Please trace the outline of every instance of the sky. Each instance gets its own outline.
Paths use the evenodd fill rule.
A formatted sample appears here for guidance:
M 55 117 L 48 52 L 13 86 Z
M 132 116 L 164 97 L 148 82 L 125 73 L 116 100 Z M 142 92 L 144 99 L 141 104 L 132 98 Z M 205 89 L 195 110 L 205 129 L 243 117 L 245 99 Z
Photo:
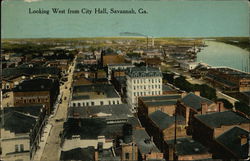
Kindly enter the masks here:
M 96 1 L 79 0 L 6 0 L 2 3 L 1 16 L 2 14 L 1 25 L 2 38 L 68 38 L 91 37 L 111 37 L 120 36 L 120 33 L 126 32 L 137 33 L 154 37 L 244 37 L 249 36 L 249 2 L 244 0 L 232 1 L 233 0 L 207 1 L 190 0 L 188 1 L 181 0 L 175 1 L 161 1 L 125 0 L 121 1 L 100 0 Z M 51 12 L 52 8 L 68 9 L 79 10 L 86 8 L 92 10 L 96 8 L 106 8 L 108 11 L 112 8 L 122 10 L 133 8 L 137 13 L 140 8 L 147 11 L 147 14 L 89 14 L 52 14 Z M 29 14 L 29 9 L 34 10 L 49 10 L 50 14 Z

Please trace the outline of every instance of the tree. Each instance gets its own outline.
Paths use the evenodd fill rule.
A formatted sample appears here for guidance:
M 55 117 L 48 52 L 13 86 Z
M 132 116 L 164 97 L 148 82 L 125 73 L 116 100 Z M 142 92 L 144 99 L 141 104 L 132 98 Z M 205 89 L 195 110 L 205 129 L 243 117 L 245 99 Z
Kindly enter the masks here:
M 233 104 L 228 101 L 227 99 L 220 98 L 215 101 L 217 102 L 223 102 L 225 108 L 228 109 L 232 109 L 233 108 Z

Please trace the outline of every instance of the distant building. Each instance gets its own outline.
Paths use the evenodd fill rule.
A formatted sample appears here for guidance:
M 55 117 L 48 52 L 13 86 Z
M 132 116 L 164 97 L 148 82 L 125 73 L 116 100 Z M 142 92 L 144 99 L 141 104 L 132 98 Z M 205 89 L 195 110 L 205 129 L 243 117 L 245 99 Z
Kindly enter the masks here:
M 36 78 L 38 79 L 33 79 L 24 81 L 17 86 L 13 89 L 14 105 L 15 106 L 24 106 L 39 105 L 43 105 L 49 115 L 52 110 L 53 105 L 55 102 L 59 93 L 59 84 L 58 80 L 50 79 Z
M 103 105 L 122 104 L 122 103 L 121 99 L 119 95 L 112 85 L 106 84 L 91 84 L 93 85 L 88 85 L 74 86 L 73 89 L 72 99 L 71 100 L 70 105 L 74 107 L 79 106 L 90 106 Z
M 135 106 L 136 108 L 138 104 L 138 97 L 142 96 L 153 95 L 161 95 L 162 93 L 162 75 L 161 71 L 157 68 L 156 68 L 144 66 L 142 67 L 136 67 L 128 69 L 126 73 L 127 87 L 127 101 L 131 106 L 133 110 L 135 110 Z
M 112 64 L 121 64 L 125 62 L 124 56 L 116 54 L 102 54 L 102 65 L 105 66 Z
M 12 107 L 4 108 L 1 112 L 1 124 L 2 122 L 1 131 L 1 159 L 6 160 L 4 161 L 23 160 L 27 161 L 32 160 L 34 154 L 38 147 L 38 143 L 41 141 L 42 133 L 42 129 L 45 124 L 45 120 L 46 112 L 42 106 L 31 106 L 29 107 Z
M 210 68 L 208 72 L 205 77 L 205 79 L 209 80 L 212 84 L 221 88 L 226 91 L 243 92 L 250 91 L 250 74 L 234 69 L 233 69 L 226 67 L 219 67 L 217 68 Z
M 126 70 L 126 69 L 134 67 L 135 66 L 129 63 L 123 63 L 121 64 L 110 64 L 106 65 L 108 66 L 108 79 L 111 80 L 111 77 L 112 71 L 118 71 L 116 70 L 122 71 Z
M 188 71 L 193 70 L 200 64 L 197 62 L 182 61 L 179 61 L 180 67 L 181 68 Z

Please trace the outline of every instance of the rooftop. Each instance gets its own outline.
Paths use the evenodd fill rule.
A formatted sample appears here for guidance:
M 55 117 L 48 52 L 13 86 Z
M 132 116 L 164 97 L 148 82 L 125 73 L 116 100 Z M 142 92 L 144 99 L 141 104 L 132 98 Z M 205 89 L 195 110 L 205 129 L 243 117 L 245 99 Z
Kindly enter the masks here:
M 139 150 L 142 154 L 148 154 L 154 152 L 160 153 L 160 151 L 159 150 L 151 139 L 150 137 L 145 130 L 146 129 L 136 129 L 133 134 L 134 136 L 134 138 Z
M 134 78 L 139 77 L 162 77 L 162 75 L 161 71 L 157 68 L 145 66 L 141 66 L 143 67 L 137 67 L 129 68 L 126 72 L 127 75 Z
M 14 111 L 25 114 L 29 115 L 38 116 L 39 116 L 43 107 L 42 105 L 31 105 L 33 106 L 28 106 L 12 107 L 8 107 L 4 108 L 4 113 L 6 113 Z
M 11 110 L 5 113 L 4 113 L 3 117 L 1 116 L 1 121 L 3 121 L 3 127 L 5 130 L 9 130 L 9 131 L 14 133 L 16 134 L 25 133 L 29 133 L 30 131 L 34 126 L 36 122 L 37 117 L 30 115 L 19 112 L 17 111 Z M 4 122 L 2 119 L 2 118 L 4 118 Z
M 249 74 L 245 72 L 243 72 L 239 70 L 227 67 L 215 67 L 217 68 L 212 68 L 212 69 L 222 72 L 226 74 L 233 75 L 237 76 L 241 78 L 249 78 L 250 76 L 250 74 Z
M 44 75 L 42 74 L 49 75 L 58 75 L 60 74 L 60 70 L 58 68 L 52 67 L 28 67 L 30 68 L 24 67 L 18 67 L 16 68 L 7 68 L 3 69 L 2 74 L 3 77 L 6 78 L 15 77 L 23 75 Z
M 169 95 L 154 96 L 146 96 L 140 97 L 141 100 L 145 102 L 154 101 L 172 101 L 170 100 L 174 101 L 181 98 L 181 95 L 177 94 L 170 94 L 172 95 L 167 94 Z
M 63 133 L 65 138 L 68 139 L 72 139 L 72 136 L 79 136 L 81 140 L 82 139 L 97 139 L 98 136 L 105 136 L 106 139 L 113 139 L 117 136 L 122 136 L 123 132 L 123 124 L 107 124 L 106 119 L 104 118 L 95 118 L 77 119 L 69 118 L 64 124 L 64 131 Z
M 218 137 L 216 139 L 217 143 L 218 142 L 231 151 L 237 157 L 242 159 L 247 158 L 248 155 L 249 143 L 242 145 L 241 146 L 241 142 L 240 137 L 243 135 L 247 137 L 248 137 L 249 133 L 249 132 L 245 130 L 238 127 L 235 127 L 227 131 Z
M 178 156 L 183 155 L 193 155 L 206 154 L 208 153 L 208 149 L 205 147 L 200 143 L 196 141 L 191 138 L 177 138 L 176 151 Z M 171 141 L 167 141 L 168 144 L 174 144 L 174 140 L 169 140 Z
M 14 92 L 18 92 L 35 91 L 49 91 L 56 86 L 56 81 L 51 79 L 37 78 L 35 79 L 26 80 L 21 83 L 13 89 Z M 59 87 L 59 84 L 58 85 Z
M 175 117 L 174 116 L 170 116 L 167 114 L 159 110 L 158 110 L 154 112 L 149 115 L 149 117 L 155 124 L 156 125 L 162 130 L 166 129 L 172 125 L 173 125 L 175 121 Z M 177 120 L 180 121 L 184 121 L 185 119 L 181 116 L 177 116 Z
M 129 106 L 126 104 L 116 104 L 114 105 L 109 105 L 95 106 L 87 107 L 89 106 L 79 107 L 70 107 L 68 111 L 68 116 L 71 117 L 72 117 L 77 114 L 80 118 L 98 117 L 105 117 L 120 118 L 124 118 L 131 117 L 133 116 L 130 110 L 129 111 Z
M 182 102 L 187 106 L 188 106 L 197 110 L 200 110 L 201 108 L 202 103 L 207 103 L 205 104 L 211 105 L 213 102 L 214 104 L 214 102 L 210 100 L 200 96 L 198 96 L 191 92 L 192 93 L 187 94 L 184 98 L 181 99 L 181 103 Z
M 90 161 L 94 161 L 94 157 L 95 151 L 94 147 L 89 147 L 85 148 L 78 148 L 67 151 L 62 151 L 61 153 L 60 160 L 73 160 Z
M 222 126 L 237 125 L 241 124 L 246 123 L 250 124 L 250 119 L 247 118 L 236 112 L 230 111 L 226 111 L 222 112 L 216 112 L 207 114 L 199 115 L 195 115 L 195 117 L 199 120 L 212 128 L 218 128 Z
M 167 101 L 163 100 L 165 101 L 158 101 L 146 102 L 144 103 L 148 106 L 166 106 L 175 105 L 177 102 L 177 100 L 171 100 Z
M 72 100 L 86 99 L 90 99 L 107 98 L 119 98 L 119 96 L 118 94 L 112 85 L 106 84 L 94 84 L 90 85 L 86 85 L 74 86 L 73 89 L 73 95 Z

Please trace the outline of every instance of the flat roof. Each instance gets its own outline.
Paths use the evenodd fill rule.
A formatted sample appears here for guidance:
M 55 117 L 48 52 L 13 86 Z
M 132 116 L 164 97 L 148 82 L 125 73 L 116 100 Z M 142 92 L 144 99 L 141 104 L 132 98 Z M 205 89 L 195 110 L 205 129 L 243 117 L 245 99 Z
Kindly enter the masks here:
M 199 115 L 195 115 L 195 117 L 199 120 L 212 128 L 217 128 L 222 126 L 237 125 L 241 124 L 246 123 L 250 124 L 250 119 L 247 118 L 240 114 L 236 112 L 230 111 L 225 111 L 223 112 L 216 112 L 207 114 Z
M 73 93 L 72 100 L 86 99 L 90 99 L 107 98 L 119 98 L 119 96 L 115 89 L 112 85 L 106 84 L 93 84 L 89 85 L 84 85 L 74 86 L 73 89 Z

